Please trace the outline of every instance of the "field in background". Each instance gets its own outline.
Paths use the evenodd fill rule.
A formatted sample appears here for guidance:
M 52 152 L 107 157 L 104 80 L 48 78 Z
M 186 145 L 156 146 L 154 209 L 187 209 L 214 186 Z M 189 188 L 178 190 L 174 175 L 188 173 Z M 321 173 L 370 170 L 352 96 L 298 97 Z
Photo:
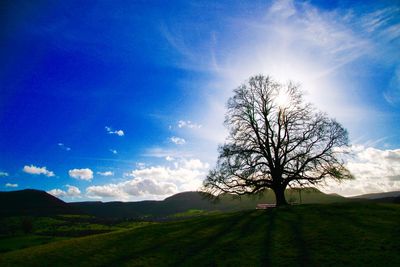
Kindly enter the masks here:
M 17 216 L 0 218 L 0 253 L 29 247 L 73 238 L 110 232 L 114 231 L 139 227 L 150 224 L 150 222 L 142 222 L 122 220 L 109 220 L 101 219 L 86 215 L 72 215 L 56 215 L 49 217 L 23 216 Z

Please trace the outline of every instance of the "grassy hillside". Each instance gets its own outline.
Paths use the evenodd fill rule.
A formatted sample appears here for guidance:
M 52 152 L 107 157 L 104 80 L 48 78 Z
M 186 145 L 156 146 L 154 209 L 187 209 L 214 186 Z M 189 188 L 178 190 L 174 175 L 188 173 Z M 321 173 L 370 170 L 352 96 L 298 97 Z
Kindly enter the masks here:
M 135 229 L 123 230 L 110 233 L 61 241 L 6 253 L 0 254 L 0 266 L 95 266 L 266 266 L 378 266 L 384 263 L 387 266 L 400 266 L 400 229 L 398 225 L 400 218 L 400 206 L 391 204 L 357 203 L 343 203 L 324 205 L 305 205 L 261 211 L 252 210 L 203 216 L 184 221 L 154 224 Z
M 144 226 L 152 223 L 149 222 L 141 222 L 121 220 L 106 220 L 84 215 L 58 215 L 50 217 L 30 216 L 20 216 L 0 218 L 0 253 L 6 252 L 52 242 L 72 238 L 111 232 L 126 229 L 130 229 Z

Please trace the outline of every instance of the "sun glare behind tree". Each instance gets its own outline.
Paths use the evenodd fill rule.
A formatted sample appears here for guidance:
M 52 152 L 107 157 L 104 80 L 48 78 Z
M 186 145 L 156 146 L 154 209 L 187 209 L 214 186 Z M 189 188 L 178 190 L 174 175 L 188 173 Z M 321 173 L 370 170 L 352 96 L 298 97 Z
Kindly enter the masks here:
M 229 130 L 229 136 L 224 144 L 219 149 L 219 156 L 215 169 L 211 170 L 205 181 L 203 190 L 212 194 L 217 195 L 224 193 L 231 193 L 239 195 L 260 193 L 267 188 L 271 188 L 275 192 L 277 206 L 288 204 L 283 193 L 288 186 L 297 186 L 314 185 L 329 177 L 339 180 L 353 178 L 345 167 L 338 148 L 348 146 L 348 133 L 335 119 L 328 118 L 326 114 L 318 111 L 310 104 L 304 102 L 302 93 L 299 87 L 293 83 L 281 84 L 275 81 L 271 77 L 259 75 L 250 78 L 247 82 L 234 90 L 234 96 L 229 99 L 225 123 Z

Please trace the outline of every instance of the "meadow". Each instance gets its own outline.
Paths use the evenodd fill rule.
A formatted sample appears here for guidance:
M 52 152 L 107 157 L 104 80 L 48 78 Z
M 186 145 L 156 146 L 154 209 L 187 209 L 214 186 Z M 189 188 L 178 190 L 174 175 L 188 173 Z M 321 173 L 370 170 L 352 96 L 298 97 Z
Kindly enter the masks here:
M 2 253 L 15 250 L 49 243 L 57 241 L 109 232 L 126 229 L 131 229 L 149 224 L 151 222 L 140 222 L 129 220 L 106 220 L 87 215 L 69 215 L 57 215 L 49 217 L 33 216 L 16 216 L 0 218 L 0 253 Z
M 37 245 L 0 254 L 0 266 L 7 266 L 84 266 L 378 266 L 382 264 L 386 266 L 400 266 L 400 230 L 398 226 L 400 219 L 400 206 L 395 204 L 356 202 L 330 204 L 306 204 L 266 210 L 250 210 L 222 213 L 212 213 L 196 211 L 188 212 L 193 218 L 161 223 L 142 224 L 138 227 L 134 225 L 125 225 L 108 233 L 58 240 L 42 245 Z M 182 213 L 176 217 L 184 218 Z

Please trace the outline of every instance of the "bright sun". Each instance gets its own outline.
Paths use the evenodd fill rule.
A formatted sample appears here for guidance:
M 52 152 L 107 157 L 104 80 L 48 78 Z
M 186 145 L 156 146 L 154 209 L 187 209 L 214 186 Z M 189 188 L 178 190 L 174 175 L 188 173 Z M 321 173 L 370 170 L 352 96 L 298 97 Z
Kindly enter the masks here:
M 282 91 L 276 96 L 275 100 L 276 104 L 281 108 L 284 108 L 288 106 L 290 101 L 290 99 L 289 95 L 285 92 L 282 92 Z

